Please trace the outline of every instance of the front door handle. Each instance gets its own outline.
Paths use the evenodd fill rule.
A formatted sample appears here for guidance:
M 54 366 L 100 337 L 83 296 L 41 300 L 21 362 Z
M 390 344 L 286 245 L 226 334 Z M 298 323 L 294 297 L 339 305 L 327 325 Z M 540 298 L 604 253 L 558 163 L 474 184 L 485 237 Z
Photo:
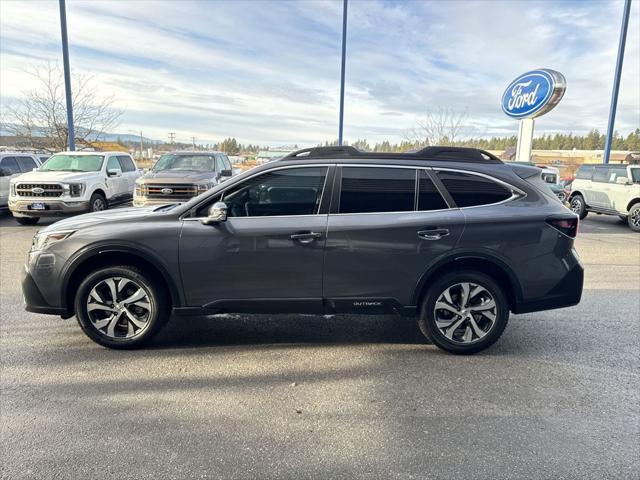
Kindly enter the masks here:
M 417 232 L 418 236 L 422 239 L 429 240 L 438 240 L 449 235 L 449 229 L 431 229 L 429 230 L 425 230 Z
M 321 239 L 322 235 L 321 233 L 311 232 L 305 232 L 293 234 L 289 237 L 293 240 L 303 244 L 307 244 L 311 243 L 317 239 Z

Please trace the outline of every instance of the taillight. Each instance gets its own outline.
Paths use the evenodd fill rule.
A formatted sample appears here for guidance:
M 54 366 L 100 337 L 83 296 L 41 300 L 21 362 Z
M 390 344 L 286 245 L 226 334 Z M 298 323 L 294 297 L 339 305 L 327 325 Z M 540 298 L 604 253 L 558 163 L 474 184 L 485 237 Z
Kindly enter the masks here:
M 553 227 L 557 230 L 566 235 L 572 238 L 575 238 L 577 234 L 579 221 L 578 217 L 573 217 L 569 218 L 551 218 L 546 220 L 547 224 Z

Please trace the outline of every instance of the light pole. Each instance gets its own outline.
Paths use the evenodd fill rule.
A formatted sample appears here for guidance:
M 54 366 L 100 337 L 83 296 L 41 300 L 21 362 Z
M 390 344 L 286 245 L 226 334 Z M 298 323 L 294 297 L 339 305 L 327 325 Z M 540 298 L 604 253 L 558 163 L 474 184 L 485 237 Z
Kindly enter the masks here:
M 59 0 L 60 19 L 62 40 L 63 64 L 66 101 L 67 126 L 68 132 L 68 147 L 69 151 L 75 151 L 75 138 L 73 116 L 73 110 L 69 61 L 68 44 L 65 0 Z
M 140 139 L 140 159 L 142 159 L 144 155 L 143 154 L 143 134 L 141 130 L 138 132 L 133 130 L 129 130 L 129 132 L 137 134 L 139 133 Z
M 621 75 L 626 39 L 631 4 L 631 0 L 625 0 L 621 28 L 616 66 L 611 101 L 606 139 L 603 160 L 605 164 L 609 164 L 611 145 L 613 137 L 615 120 L 618 98 Z
M 346 42 L 347 20 L 347 0 L 343 0 L 343 16 L 342 39 L 342 50 L 341 73 L 340 98 L 339 124 L 338 141 L 338 145 L 343 145 L 343 129 L 344 107 L 345 72 L 346 60 Z

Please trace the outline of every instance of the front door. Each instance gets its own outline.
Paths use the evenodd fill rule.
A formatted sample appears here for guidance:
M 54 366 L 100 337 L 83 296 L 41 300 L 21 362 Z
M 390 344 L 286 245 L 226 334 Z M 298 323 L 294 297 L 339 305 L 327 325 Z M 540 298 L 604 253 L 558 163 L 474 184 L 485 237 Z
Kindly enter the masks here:
M 332 205 L 332 212 L 329 216 L 325 260 L 324 293 L 330 308 L 337 312 L 371 313 L 392 312 L 396 307 L 411 305 L 413 293 L 422 275 L 438 258 L 451 250 L 459 239 L 464 227 L 464 217 L 459 209 L 450 209 L 425 170 L 412 168 L 368 167 L 341 167 L 341 180 L 335 179 L 341 186 L 339 205 Z
M 117 202 L 123 199 L 126 193 L 127 188 L 125 179 L 119 162 L 117 156 L 110 156 L 107 161 L 106 174 L 106 184 L 108 191 L 109 199 L 107 200 Z M 110 176 L 108 171 L 117 171 L 117 175 Z
M 322 284 L 323 252 L 326 236 L 328 199 L 323 197 L 329 166 L 301 166 L 282 168 L 259 174 L 233 186 L 198 208 L 194 218 L 185 219 L 180 241 L 180 264 L 185 294 L 190 306 L 205 307 L 213 311 L 264 311 L 272 307 L 275 311 L 320 312 L 322 307 Z M 212 225 L 204 225 L 196 218 L 205 216 L 210 206 L 217 201 L 226 202 L 228 209 L 228 220 Z

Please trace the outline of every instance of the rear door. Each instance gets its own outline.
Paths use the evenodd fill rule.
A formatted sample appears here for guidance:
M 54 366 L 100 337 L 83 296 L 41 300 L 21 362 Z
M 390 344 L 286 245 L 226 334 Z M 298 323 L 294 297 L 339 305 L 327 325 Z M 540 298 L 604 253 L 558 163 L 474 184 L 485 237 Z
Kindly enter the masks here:
M 338 168 L 328 225 L 328 231 L 325 252 L 324 296 L 331 308 L 336 312 L 375 313 L 391 311 L 398 307 L 412 305 L 414 291 L 423 273 L 440 258 L 455 246 L 464 228 L 464 216 L 459 210 L 450 208 L 436 187 L 429 170 L 412 167 L 394 167 L 382 165 L 360 166 L 346 165 Z
M 118 156 L 118 160 L 120 164 L 123 174 L 123 180 L 124 178 L 123 186 L 125 189 L 124 195 L 129 198 L 133 196 L 133 192 L 135 188 L 135 183 L 137 179 L 140 175 L 132 159 L 126 155 Z

